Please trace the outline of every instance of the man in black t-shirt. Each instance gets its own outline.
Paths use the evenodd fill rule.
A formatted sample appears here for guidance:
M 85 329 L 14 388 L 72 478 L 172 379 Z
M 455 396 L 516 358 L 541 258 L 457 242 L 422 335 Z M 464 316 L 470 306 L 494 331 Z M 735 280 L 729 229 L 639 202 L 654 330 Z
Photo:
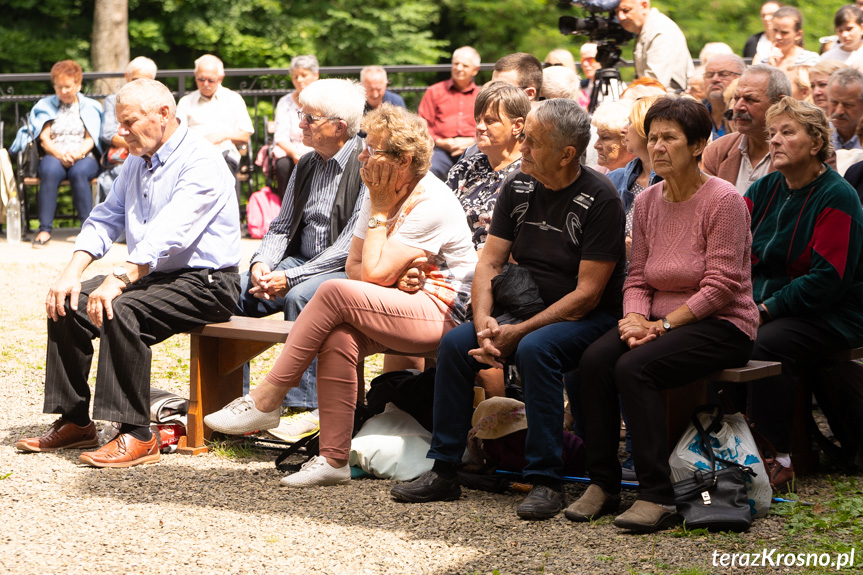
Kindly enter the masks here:
M 390 491 L 395 499 L 412 502 L 458 499 L 461 491 L 454 477 L 464 451 L 471 422 L 474 378 L 478 371 L 508 363 L 517 366 L 523 385 L 528 427 L 525 445 L 526 466 L 523 474 L 535 486 L 516 512 L 524 519 L 546 519 L 555 516 L 565 505 L 562 486 L 563 374 L 577 368 L 582 352 L 598 337 L 614 326 L 621 313 L 625 255 L 624 232 L 625 217 L 620 197 L 608 178 L 578 164 L 589 140 L 590 121 L 587 113 L 572 100 L 555 99 L 542 102 L 528 114 L 523 132 L 521 173 L 514 174 L 504 185 L 495 208 L 488 239 L 477 266 L 472 289 L 473 322 L 461 325 L 446 334 L 440 344 L 435 382 L 434 432 L 428 457 L 435 460 L 433 469 L 414 481 L 396 486 Z M 494 303 L 491 279 L 502 272 L 510 257 L 531 272 L 546 308 L 523 322 L 500 325 L 492 314 Z

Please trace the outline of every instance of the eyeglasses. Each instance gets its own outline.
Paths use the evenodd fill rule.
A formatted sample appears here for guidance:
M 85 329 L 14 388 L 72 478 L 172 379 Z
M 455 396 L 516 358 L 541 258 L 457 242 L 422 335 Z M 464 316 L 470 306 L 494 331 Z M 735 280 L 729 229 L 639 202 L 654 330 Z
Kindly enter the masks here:
M 390 150 L 382 150 L 373 148 L 370 144 L 366 144 L 365 149 L 371 158 L 374 158 L 378 154 L 387 154 L 395 156 L 398 156 L 398 152 Z
M 309 114 L 303 112 L 298 110 L 297 113 L 299 120 L 301 121 L 305 120 L 307 124 L 313 124 L 320 120 L 336 121 L 340 118 L 332 118 L 320 116 L 316 116 Z
M 204 84 L 214 84 L 219 83 L 219 79 L 217 78 L 211 78 L 195 77 L 196 82 Z
M 716 76 L 722 79 L 727 79 L 733 76 L 739 76 L 742 74 L 732 71 L 722 70 L 724 71 L 712 72 L 704 72 L 703 76 L 705 80 L 709 80 Z

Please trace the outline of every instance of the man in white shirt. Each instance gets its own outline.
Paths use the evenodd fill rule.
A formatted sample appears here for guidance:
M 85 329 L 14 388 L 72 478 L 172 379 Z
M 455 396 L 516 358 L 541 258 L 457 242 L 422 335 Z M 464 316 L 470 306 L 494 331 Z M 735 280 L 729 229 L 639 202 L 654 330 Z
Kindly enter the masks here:
M 660 81 L 665 88 L 679 93 L 687 88 L 687 79 L 693 74 L 694 68 L 691 55 L 688 49 L 685 37 L 679 27 L 669 18 L 650 6 L 650 0 L 622 0 L 616 9 L 621 26 L 637 36 L 633 54 L 634 63 L 637 77 L 651 77 Z
M 177 104 L 177 117 L 193 131 L 198 133 L 215 145 L 221 152 L 235 178 L 239 169 L 240 153 L 238 148 L 247 145 L 254 128 L 245 103 L 240 95 L 221 85 L 225 75 L 223 62 L 215 56 L 207 54 L 195 60 L 195 80 L 198 90 L 184 96 Z

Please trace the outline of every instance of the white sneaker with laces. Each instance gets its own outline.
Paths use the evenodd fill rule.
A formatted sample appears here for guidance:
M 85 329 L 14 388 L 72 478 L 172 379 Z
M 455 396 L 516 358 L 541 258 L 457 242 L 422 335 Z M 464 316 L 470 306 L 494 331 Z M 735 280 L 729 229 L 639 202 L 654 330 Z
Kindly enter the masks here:
M 255 431 L 261 431 L 273 428 L 279 425 L 280 419 L 280 408 L 267 412 L 262 412 L 256 408 L 254 400 L 248 394 L 231 402 L 220 410 L 208 415 L 204 419 L 204 423 L 215 431 L 231 435 L 238 435 Z
M 351 476 L 350 467 L 346 465 L 340 468 L 335 468 L 329 465 L 325 457 L 321 456 L 315 456 L 303 465 L 300 470 L 281 479 L 279 484 L 283 487 L 301 488 L 306 487 L 339 485 L 349 483 Z
M 294 443 L 305 437 L 313 434 L 320 430 L 318 408 L 314 410 L 296 413 L 282 418 L 277 428 L 268 430 L 270 434 L 286 442 Z

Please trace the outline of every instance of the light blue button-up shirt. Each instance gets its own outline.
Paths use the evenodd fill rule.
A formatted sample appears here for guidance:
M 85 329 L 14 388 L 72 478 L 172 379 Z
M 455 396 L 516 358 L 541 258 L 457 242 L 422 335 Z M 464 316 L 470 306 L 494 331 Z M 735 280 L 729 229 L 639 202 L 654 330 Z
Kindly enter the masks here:
M 140 265 L 148 265 L 151 271 L 167 272 L 187 268 L 220 269 L 239 265 L 241 255 L 239 213 L 234 180 L 222 156 L 211 143 L 180 125 L 149 161 L 141 157 L 129 156 L 105 201 L 94 207 L 75 243 L 75 249 L 87 252 L 99 260 L 125 228 L 129 255 L 127 261 Z

